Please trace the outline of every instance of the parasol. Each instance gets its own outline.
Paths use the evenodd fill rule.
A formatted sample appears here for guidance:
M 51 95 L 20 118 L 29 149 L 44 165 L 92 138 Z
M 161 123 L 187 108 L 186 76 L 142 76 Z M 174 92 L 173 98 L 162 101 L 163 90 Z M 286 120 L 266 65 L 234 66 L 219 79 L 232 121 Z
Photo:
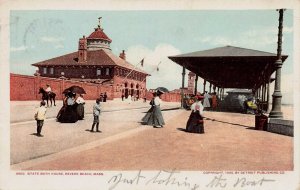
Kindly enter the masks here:
M 70 92 L 80 94 L 86 94 L 85 90 L 83 88 L 79 86 L 72 86 L 68 88 L 63 91 L 63 94 L 69 93 Z
M 165 93 L 170 91 L 166 88 L 164 87 L 158 87 L 157 89 L 156 87 L 156 92 L 159 92 L 163 94 L 164 93 Z

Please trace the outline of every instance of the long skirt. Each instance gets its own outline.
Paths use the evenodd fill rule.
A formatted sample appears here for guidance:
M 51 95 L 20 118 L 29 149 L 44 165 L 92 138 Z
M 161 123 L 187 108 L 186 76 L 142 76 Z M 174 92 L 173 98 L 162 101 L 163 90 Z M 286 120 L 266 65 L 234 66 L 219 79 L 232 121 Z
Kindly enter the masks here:
M 186 125 L 186 130 L 187 132 L 196 133 L 204 133 L 204 129 L 203 118 L 199 115 L 199 111 L 195 111 L 197 112 L 191 112 L 191 113 Z
M 152 106 L 148 111 L 147 113 L 142 119 L 143 124 L 147 125 L 156 126 L 161 126 L 165 125 L 164 119 L 163 118 L 162 113 L 159 106 Z
M 74 123 L 78 121 L 78 116 L 76 110 L 76 106 L 74 105 L 72 106 L 66 106 L 62 107 L 57 116 L 57 121 L 61 122 L 62 123 Z
M 78 104 L 76 109 L 78 117 L 78 120 L 82 120 L 84 117 L 84 105 L 82 104 Z

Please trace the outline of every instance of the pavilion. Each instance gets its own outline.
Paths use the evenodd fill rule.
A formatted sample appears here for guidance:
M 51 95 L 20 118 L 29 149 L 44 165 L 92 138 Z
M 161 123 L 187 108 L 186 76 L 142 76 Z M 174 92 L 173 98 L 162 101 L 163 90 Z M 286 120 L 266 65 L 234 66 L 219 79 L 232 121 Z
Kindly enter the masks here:
M 263 102 L 268 105 L 269 101 L 270 82 L 272 82 L 271 75 L 276 71 L 276 67 L 274 64 L 278 58 L 277 54 L 255 50 L 238 47 L 228 46 L 211 49 L 173 56 L 168 56 L 171 60 L 183 67 L 182 78 L 182 83 L 184 86 L 185 68 L 196 74 L 195 84 L 195 93 L 197 90 L 197 81 L 199 76 L 204 79 L 204 92 L 206 88 L 206 82 L 210 82 L 209 90 L 211 93 L 211 88 L 220 95 L 224 95 L 224 88 L 251 89 L 257 98 L 258 98 Z M 283 54 L 281 57 L 283 63 L 288 56 Z

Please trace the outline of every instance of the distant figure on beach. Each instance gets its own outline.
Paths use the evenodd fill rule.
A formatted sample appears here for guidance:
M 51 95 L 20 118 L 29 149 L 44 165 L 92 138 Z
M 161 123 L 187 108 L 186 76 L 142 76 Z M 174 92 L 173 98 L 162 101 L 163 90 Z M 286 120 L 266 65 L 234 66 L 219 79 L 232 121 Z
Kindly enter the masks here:
M 93 114 L 94 118 L 91 130 L 89 131 L 94 132 L 94 128 L 96 124 L 96 132 L 102 132 L 99 129 L 99 118 L 101 111 L 100 103 L 100 99 L 97 99 L 96 102 L 93 107 Z
M 201 102 L 201 100 L 205 97 L 201 96 L 197 96 L 196 98 L 196 102 L 191 105 L 191 113 L 186 125 L 186 130 L 187 132 L 196 133 L 204 133 L 203 113 L 203 110 L 204 108 Z
M 35 119 L 37 123 L 37 136 L 39 137 L 43 137 L 43 135 L 41 135 L 42 128 L 44 123 L 46 112 L 47 110 L 45 106 L 46 105 L 45 101 L 41 101 L 40 103 L 40 107 L 37 110 L 34 117 L 35 117 Z
M 77 97 L 76 101 L 77 105 L 76 111 L 77 109 L 78 119 L 78 120 L 82 120 L 84 117 L 84 110 L 85 100 L 83 99 L 83 95 L 81 94 Z
M 124 98 L 125 96 L 123 92 L 121 97 L 122 99 L 122 101 L 124 101 Z
M 103 102 L 106 102 L 107 98 L 108 97 L 106 91 L 103 96 Z
M 159 125 L 162 128 L 165 124 L 160 107 L 161 103 L 161 100 L 159 96 L 162 94 L 160 91 L 153 93 L 153 97 L 151 101 L 150 102 L 151 107 L 148 111 L 147 113 L 142 119 L 143 124 L 148 125 L 150 125 L 154 127 L 154 128 L 158 128 Z
M 212 97 L 206 92 L 208 91 L 205 91 L 203 105 L 204 108 L 210 108 L 211 107 L 209 99 L 210 98 Z

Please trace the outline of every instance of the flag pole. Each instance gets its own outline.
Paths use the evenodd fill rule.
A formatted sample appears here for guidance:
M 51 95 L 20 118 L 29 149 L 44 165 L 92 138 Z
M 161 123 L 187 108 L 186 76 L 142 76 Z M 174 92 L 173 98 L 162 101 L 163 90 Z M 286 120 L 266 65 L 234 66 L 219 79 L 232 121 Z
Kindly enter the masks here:
M 155 68 L 151 71 L 154 72 L 155 70 L 159 71 L 157 69 L 159 65 L 160 63 L 161 65 L 161 61 L 160 61 L 156 68 Z M 146 76 L 145 78 L 140 82 L 144 82 L 146 80 Z
M 130 74 L 127 74 L 123 81 L 125 81 L 127 78 L 133 71 L 142 61 L 143 63 L 145 56 L 143 59 L 134 66 L 134 68 L 132 68 L 130 72 L 128 73 Z

